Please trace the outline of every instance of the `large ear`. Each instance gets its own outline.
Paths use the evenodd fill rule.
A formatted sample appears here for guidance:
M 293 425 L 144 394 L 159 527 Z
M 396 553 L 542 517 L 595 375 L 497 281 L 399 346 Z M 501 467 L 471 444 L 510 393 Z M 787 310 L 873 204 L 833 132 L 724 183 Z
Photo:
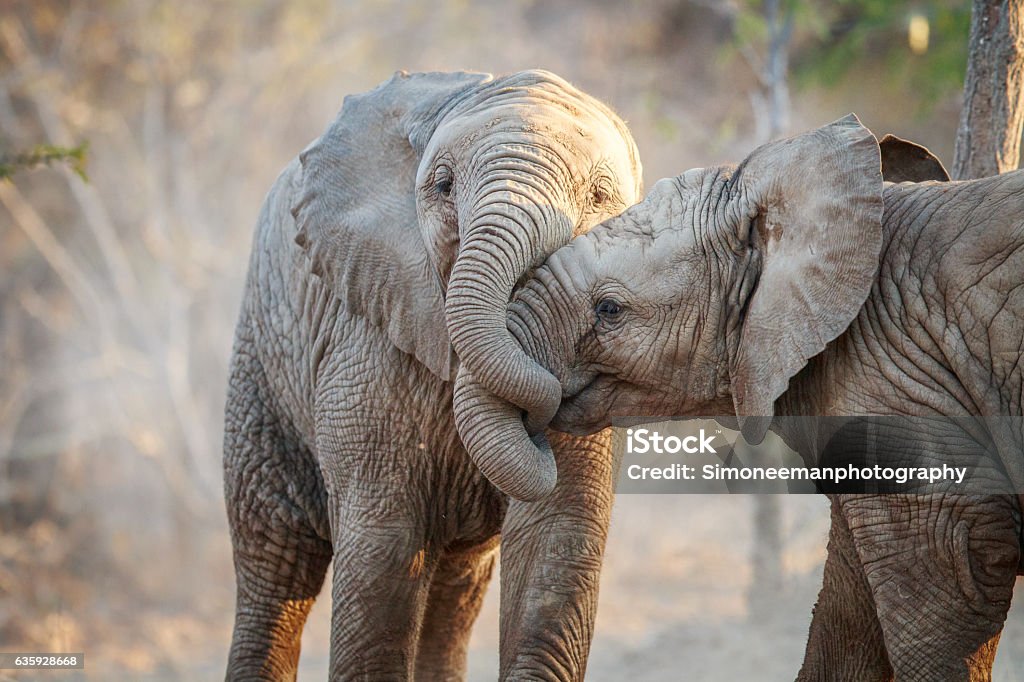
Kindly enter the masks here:
M 732 393 L 736 410 L 747 441 L 759 442 L 772 415 L 775 400 L 786 390 L 789 380 L 814 356 L 847 328 L 868 296 L 877 271 L 881 247 L 882 185 L 879 149 L 874 137 L 853 114 L 815 131 L 760 147 L 735 171 L 732 182 L 751 217 L 747 246 L 758 254 L 762 270 L 746 307 L 738 350 L 731 366 Z
M 900 182 L 949 181 L 950 177 L 940 160 L 926 148 L 913 142 L 888 134 L 879 142 L 883 180 L 896 183 Z
M 300 154 L 302 171 L 297 200 L 292 209 L 298 231 L 294 239 L 310 257 L 312 271 L 323 279 L 350 311 L 385 329 L 392 342 L 402 350 L 413 355 L 444 380 L 454 380 L 456 363 L 445 322 L 444 295 L 440 280 L 429 258 L 416 217 L 416 175 L 423 151 L 442 118 L 461 97 L 492 78 L 488 74 L 461 73 L 398 74 L 368 93 L 346 96 L 341 111 L 322 136 Z

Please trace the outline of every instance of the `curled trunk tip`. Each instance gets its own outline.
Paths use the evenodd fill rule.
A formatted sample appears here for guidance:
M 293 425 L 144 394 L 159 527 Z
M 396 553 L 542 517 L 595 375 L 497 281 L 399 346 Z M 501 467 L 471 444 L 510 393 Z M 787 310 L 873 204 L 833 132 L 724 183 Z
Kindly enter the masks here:
M 494 395 L 478 382 L 465 366 L 459 368 L 454 391 L 456 425 L 460 436 L 471 458 L 486 478 L 503 493 L 521 501 L 536 501 L 551 493 L 557 482 L 557 470 L 553 452 L 549 442 L 542 431 L 532 437 L 528 434 L 519 408 Z

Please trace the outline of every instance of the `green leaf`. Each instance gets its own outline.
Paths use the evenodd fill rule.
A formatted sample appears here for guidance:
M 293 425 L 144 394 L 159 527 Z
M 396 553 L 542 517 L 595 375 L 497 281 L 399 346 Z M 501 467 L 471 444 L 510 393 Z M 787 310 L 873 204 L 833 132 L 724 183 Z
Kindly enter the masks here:
M 64 147 L 45 143 L 37 145 L 27 152 L 0 152 L 0 180 L 8 179 L 19 171 L 32 169 L 43 165 L 49 166 L 55 163 L 66 163 L 70 169 L 84 181 L 89 181 L 86 172 L 86 154 L 88 147 L 88 142 L 84 142 L 74 147 Z

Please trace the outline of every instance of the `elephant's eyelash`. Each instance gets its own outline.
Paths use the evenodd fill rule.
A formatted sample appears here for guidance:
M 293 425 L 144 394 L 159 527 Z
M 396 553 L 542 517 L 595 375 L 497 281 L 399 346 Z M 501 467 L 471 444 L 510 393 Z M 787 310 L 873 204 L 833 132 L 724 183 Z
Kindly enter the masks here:
M 589 197 L 589 203 L 592 208 L 599 209 L 605 208 L 617 202 L 618 196 L 611 178 L 602 173 L 592 180 L 590 184 Z
M 437 195 L 446 199 L 450 198 L 454 191 L 454 175 L 450 167 L 441 163 L 435 170 L 433 176 L 433 187 Z

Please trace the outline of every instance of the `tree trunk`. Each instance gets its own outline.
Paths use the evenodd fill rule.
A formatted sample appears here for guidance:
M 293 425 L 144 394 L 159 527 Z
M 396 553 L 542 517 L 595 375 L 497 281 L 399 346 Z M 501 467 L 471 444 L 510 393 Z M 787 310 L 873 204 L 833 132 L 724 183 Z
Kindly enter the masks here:
M 768 130 L 765 142 L 780 138 L 787 130 L 789 125 L 790 103 L 787 78 L 788 74 L 788 47 L 792 35 L 794 20 L 792 8 L 781 9 L 779 0 L 765 0 L 764 11 L 769 34 L 769 43 L 766 64 L 762 78 L 768 101 Z
M 1024 2 L 1020 0 L 974 0 L 970 33 L 963 105 L 955 146 L 952 177 L 959 180 L 990 176 L 1018 168 L 1021 138 L 1024 125 L 1024 49 Z
M 793 4 L 784 4 L 777 0 L 764 0 L 762 9 L 768 33 L 767 53 L 759 76 L 761 92 L 754 97 L 754 111 L 760 144 L 779 138 L 788 132 L 790 113 L 790 100 L 788 86 L 788 50 L 794 26 Z M 754 620 L 763 620 L 775 613 L 785 585 L 783 566 L 782 507 L 781 496 L 773 494 L 756 494 L 753 499 L 752 578 L 747 594 L 748 614 Z

